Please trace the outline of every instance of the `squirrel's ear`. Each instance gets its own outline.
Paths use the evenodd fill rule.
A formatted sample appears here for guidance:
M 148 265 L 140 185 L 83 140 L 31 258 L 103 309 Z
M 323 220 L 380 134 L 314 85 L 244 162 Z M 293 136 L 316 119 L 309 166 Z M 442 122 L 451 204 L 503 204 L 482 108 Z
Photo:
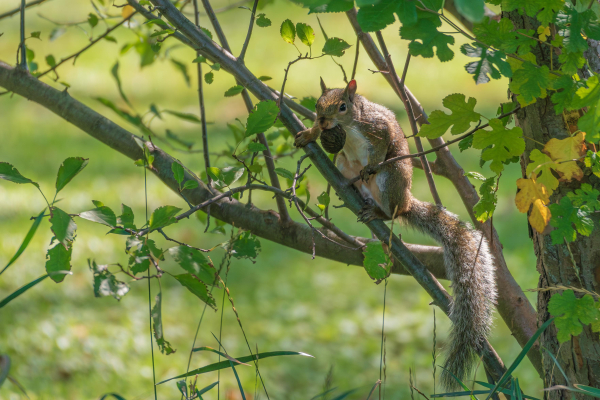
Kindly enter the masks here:
M 327 90 L 327 88 L 322 77 L 320 79 L 320 84 L 322 92 L 323 95 Z
M 350 101 L 353 102 L 354 98 L 357 88 L 357 84 L 355 80 L 351 80 L 348 84 L 345 90 L 345 94 L 347 94 L 349 98 Z

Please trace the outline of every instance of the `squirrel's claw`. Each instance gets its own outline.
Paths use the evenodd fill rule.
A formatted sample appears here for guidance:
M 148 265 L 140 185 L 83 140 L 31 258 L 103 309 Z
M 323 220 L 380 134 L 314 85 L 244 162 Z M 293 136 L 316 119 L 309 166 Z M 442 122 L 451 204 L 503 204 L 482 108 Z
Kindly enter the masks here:
M 381 212 L 379 208 L 372 199 L 368 198 L 365 201 L 366 203 L 359 212 L 357 222 L 367 223 L 376 219 L 385 219 Z
M 302 131 L 297 133 L 295 137 L 294 145 L 300 148 L 305 147 L 309 143 L 314 141 L 318 138 L 319 134 L 319 130 L 312 128 Z
M 374 172 L 374 167 L 370 165 L 366 165 L 360 172 L 360 174 L 359 174 L 362 181 L 366 183 Z

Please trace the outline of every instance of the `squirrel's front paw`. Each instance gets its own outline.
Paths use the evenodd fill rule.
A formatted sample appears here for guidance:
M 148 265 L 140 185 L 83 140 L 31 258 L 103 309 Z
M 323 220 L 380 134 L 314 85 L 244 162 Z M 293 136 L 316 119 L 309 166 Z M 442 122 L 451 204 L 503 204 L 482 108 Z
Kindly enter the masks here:
M 375 173 L 375 167 L 370 165 L 366 165 L 360 172 L 360 177 L 362 181 L 367 182 L 372 174 Z
M 297 147 L 301 148 L 306 146 L 307 144 L 316 140 L 318 136 L 318 131 L 314 129 L 310 128 L 312 129 L 307 129 L 296 134 L 294 144 Z
M 383 219 L 380 212 L 378 207 L 372 199 L 366 197 L 365 204 L 362 208 L 357 215 L 358 216 L 357 220 L 358 222 L 367 223 L 373 220 L 378 219 Z

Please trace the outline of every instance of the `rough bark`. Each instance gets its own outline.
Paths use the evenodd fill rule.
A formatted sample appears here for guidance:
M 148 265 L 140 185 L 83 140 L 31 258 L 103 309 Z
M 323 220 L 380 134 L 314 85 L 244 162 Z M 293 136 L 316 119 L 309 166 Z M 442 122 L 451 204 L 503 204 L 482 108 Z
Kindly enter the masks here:
M 540 274 L 538 288 L 545 288 L 556 286 L 572 286 L 600 293 L 600 229 L 598 225 L 598 217 L 594 215 L 595 229 L 589 238 L 579 235 L 574 243 L 556 245 L 552 243 L 549 227 L 541 234 L 529 227 L 537 260 L 537 269 Z M 565 372 L 571 385 L 577 383 L 600 388 L 600 341 L 598 333 L 593 333 L 589 326 L 585 326 L 582 334 L 561 345 L 557 339 L 557 330 L 553 324 L 540 337 L 540 345 L 554 355 Z M 523 130 L 524 136 L 534 140 L 526 140 L 526 150 L 520 160 L 524 178 L 531 150 L 543 148 L 539 143 L 545 143 L 552 138 L 563 139 L 571 135 L 563 115 L 556 115 L 550 96 L 524 108 L 517 114 L 516 122 Z M 585 169 L 585 176 L 581 181 L 563 182 L 550 198 L 551 203 L 556 203 L 569 192 L 579 187 L 583 183 L 589 183 L 597 189 L 600 188 L 600 180 Z M 543 362 L 545 387 L 567 384 L 550 356 L 543 351 Z M 543 291 L 538 294 L 538 325 L 550 318 L 548 303 L 551 297 L 557 291 Z M 535 20 L 521 16 L 516 13 L 510 13 L 510 18 L 518 28 L 537 29 Z M 549 48 L 540 46 L 534 51 L 539 65 L 550 65 L 550 55 Z M 547 392 L 547 399 L 571 399 L 574 394 L 561 390 Z M 599 65 L 598 55 L 596 51 L 588 51 L 585 55 L 590 58 L 590 66 Z M 591 397 L 577 394 L 576 399 L 586 399 Z M 554 66 L 558 65 L 558 56 L 554 54 Z

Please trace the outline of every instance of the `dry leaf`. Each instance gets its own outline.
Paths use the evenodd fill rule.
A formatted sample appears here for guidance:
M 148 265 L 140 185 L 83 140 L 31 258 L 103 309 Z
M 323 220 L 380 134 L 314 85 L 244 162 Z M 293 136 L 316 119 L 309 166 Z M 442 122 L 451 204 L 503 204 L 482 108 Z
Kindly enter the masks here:
M 130 5 L 126 5 L 126 6 L 122 8 L 122 17 L 125 19 L 131 16 L 135 11 L 135 9 Z
M 531 205 L 533 205 L 532 211 L 529 217 L 530 224 L 539 232 L 543 232 L 549 221 L 551 215 L 550 210 L 544 205 L 549 203 L 549 196 L 546 187 L 541 183 L 535 181 L 535 179 L 517 179 L 517 187 L 521 190 L 516 194 L 515 203 L 520 212 L 524 213 L 528 212 Z
M 548 141 L 544 147 L 544 152 L 548 154 L 557 163 L 554 168 L 559 174 L 561 176 L 560 181 L 569 181 L 573 179 L 581 180 L 583 177 L 583 172 L 576 161 L 566 161 L 571 160 L 580 159 L 586 152 L 586 147 L 584 143 L 585 137 L 585 132 L 580 132 L 573 136 L 563 139 L 552 139 Z

